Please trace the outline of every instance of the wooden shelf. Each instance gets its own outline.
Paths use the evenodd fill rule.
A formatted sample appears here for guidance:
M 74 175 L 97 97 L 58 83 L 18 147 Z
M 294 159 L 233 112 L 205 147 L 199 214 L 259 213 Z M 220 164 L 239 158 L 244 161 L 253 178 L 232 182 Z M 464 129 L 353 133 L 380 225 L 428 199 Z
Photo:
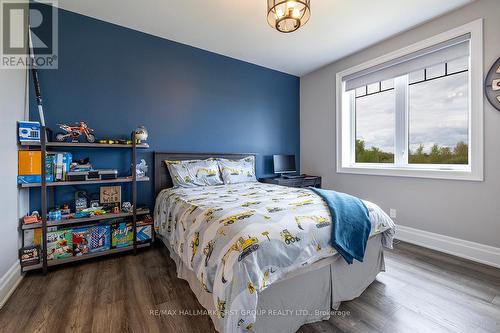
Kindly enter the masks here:
M 90 223 L 108 219 L 113 219 L 133 216 L 132 212 L 128 213 L 120 213 L 116 214 L 110 213 L 102 215 L 85 218 L 76 218 L 64 220 L 54 221 L 47 221 L 47 227 L 61 226 L 78 224 L 85 223 Z M 22 224 L 21 227 L 24 230 L 34 229 L 42 227 L 42 223 L 34 223 L 32 224 Z M 144 215 L 150 213 L 150 209 L 137 209 L 137 215 Z
M 47 182 L 46 185 L 47 187 L 60 186 L 64 186 L 87 185 L 97 184 L 120 183 L 125 183 L 133 181 L 132 177 L 118 177 L 117 179 L 101 180 L 77 181 L 65 181 Z M 23 183 L 17 185 L 21 188 L 40 187 L 42 183 Z M 137 182 L 141 182 L 150 181 L 149 177 L 141 177 L 137 178 Z
M 133 245 L 124 247 L 120 248 L 116 248 L 105 251 L 92 253 L 80 256 L 74 256 L 62 259 L 47 260 L 47 267 L 62 265 L 67 263 L 80 261 L 94 258 L 109 255 L 133 250 Z M 22 267 L 22 271 L 25 272 L 40 269 L 42 268 L 42 263 L 38 263 L 40 264 L 36 264 Z M 145 243 L 141 244 L 137 244 L 136 246 L 139 250 L 139 248 L 149 247 L 152 243 Z
M 78 148 L 132 148 L 132 144 L 111 144 L 89 143 L 82 143 L 60 142 L 47 142 L 46 144 L 47 148 L 52 147 Z M 39 147 L 41 146 L 40 142 L 21 142 L 18 144 L 22 147 Z M 144 149 L 149 148 L 149 144 L 145 143 L 136 144 L 136 149 Z

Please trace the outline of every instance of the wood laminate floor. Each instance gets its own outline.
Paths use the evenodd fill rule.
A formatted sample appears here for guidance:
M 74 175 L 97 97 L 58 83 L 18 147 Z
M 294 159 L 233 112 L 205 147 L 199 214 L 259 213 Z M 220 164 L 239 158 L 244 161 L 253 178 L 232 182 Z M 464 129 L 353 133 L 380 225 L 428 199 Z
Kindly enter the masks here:
M 39 273 L 32 273 L 26 276 L 4 307 L 0 311 L 0 332 L 183 332 L 216 332 L 208 316 L 200 315 L 179 315 L 177 311 L 184 310 L 194 312 L 203 310 L 190 290 L 186 282 L 177 278 L 174 263 L 163 246 L 157 245 L 152 248 L 140 251 L 137 256 L 121 255 L 59 268 L 51 271 L 45 276 Z M 344 315 L 333 316 L 330 320 L 306 325 L 299 329 L 300 333 L 354 332 L 500 332 L 500 270 L 464 260 L 405 243 L 398 243 L 393 251 L 386 251 L 386 272 L 379 274 L 376 280 L 358 299 L 343 303 L 339 309 Z M 154 310 L 163 310 L 163 315 L 155 315 Z

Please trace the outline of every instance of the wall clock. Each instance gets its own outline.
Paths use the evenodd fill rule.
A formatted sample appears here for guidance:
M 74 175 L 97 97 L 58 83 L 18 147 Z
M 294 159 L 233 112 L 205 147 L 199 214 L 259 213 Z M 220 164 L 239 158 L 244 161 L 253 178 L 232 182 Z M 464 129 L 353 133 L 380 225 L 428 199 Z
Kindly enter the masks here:
M 487 97 L 489 101 L 496 109 L 500 111 L 500 57 L 497 60 L 488 72 L 485 83 L 485 92 Z

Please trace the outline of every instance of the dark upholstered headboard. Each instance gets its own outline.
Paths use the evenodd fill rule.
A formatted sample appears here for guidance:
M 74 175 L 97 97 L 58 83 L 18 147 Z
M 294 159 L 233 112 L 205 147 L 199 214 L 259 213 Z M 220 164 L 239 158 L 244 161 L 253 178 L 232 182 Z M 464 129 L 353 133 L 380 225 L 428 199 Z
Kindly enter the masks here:
M 155 152 L 154 155 L 155 188 L 155 196 L 162 190 L 173 186 L 172 179 L 169 172 L 164 160 L 187 160 L 206 159 L 211 157 L 215 158 L 236 159 L 241 159 L 250 156 L 254 156 L 257 154 L 247 153 L 185 153 Z

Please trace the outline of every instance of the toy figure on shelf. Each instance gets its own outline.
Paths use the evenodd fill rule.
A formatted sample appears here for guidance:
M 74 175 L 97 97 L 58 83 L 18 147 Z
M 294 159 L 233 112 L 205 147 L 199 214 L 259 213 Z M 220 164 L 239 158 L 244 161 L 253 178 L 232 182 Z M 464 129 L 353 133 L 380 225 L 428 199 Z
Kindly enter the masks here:
M 40 215 L 38 211 L 33 211 L 31 215 L 27 215 L 23 217 L 23 224 L 41 223 L 42 220 Z
M 144 126 L 140 126 L 136 129 L 135 130 L 135 137 L 137 141 L 137 143 L 141 143 L 141 141 L 146 141 L 148 137 L 148 132 Z
M 75 194 L 75 209 L 76 213 L 78 213 L 83 210 L 89 207 L 87 205 L 88 203 L 88 196 L 86 192 L 84 191 L 76 191 Z
M 137 178 L 145 177 L 148 170 L 148 167 L 145 160 L 143 159 L 141 159 L 140 163 L 136 165 L 136 174 Z
M 133 211 L 133 208 L 131 203 L 129 202 L 123 202 L 122 207 L 122 212 L 127 213 L 129 213 Z
M 69 215 L 71 212 L 70 207 L 68 203 L 64 203 L 62 209 L 61 208 L 61 213 L 63 216 L 64 219 L 64 215 Z
M 56 141 L 62 142 L 70 138 L 73 143 L 78 143 L 80 135 L 85 135 L 86 141 L 89 143 L 94 143 L 96 140 L 95 135 L 91 132 L 94 130 L 87 126 L 86 122 L 80 121 L 79 123 L 75 123 L 75 126 L 71 126 L 66 124 L 57 124 L 64 132 L 57 133 L 55 137 Z

